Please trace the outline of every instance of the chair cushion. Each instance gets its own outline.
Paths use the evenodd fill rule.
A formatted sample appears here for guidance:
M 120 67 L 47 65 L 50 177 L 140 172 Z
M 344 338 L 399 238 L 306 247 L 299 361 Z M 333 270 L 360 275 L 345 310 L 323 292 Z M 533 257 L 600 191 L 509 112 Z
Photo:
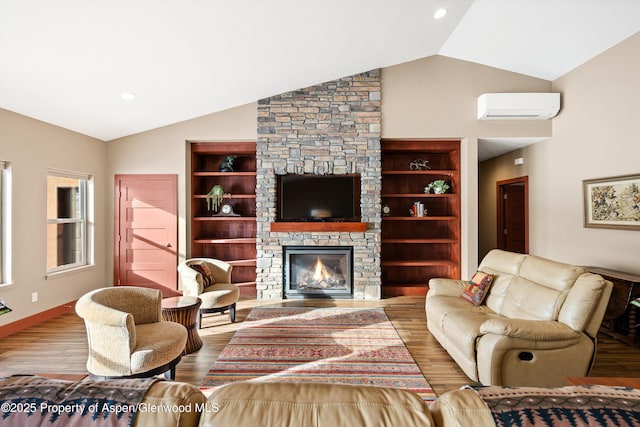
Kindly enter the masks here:
M 238 301 L 239 295 L 239 288 L 233 284 L 227 283 L 219 283 L 204 289 L 203 293 L 198 296 L 202 301 L 201 308 L 207 309 L 208 308 L 215 308 L 228 306 Z
M 166 321 L 136 326 L 137 345 L 131 355 L 131 374 L 136 374 L 145 372 L 164 365 L 170 362 L 182 354 L 186 346 L 187 334 L 186 328 L 178 323 Z
M 493 275 L 478 271 L 473 276 L 461 295 L 461 297 L 477 306 L 482 303 L 489 290 L 489 288 L 493 280 Z

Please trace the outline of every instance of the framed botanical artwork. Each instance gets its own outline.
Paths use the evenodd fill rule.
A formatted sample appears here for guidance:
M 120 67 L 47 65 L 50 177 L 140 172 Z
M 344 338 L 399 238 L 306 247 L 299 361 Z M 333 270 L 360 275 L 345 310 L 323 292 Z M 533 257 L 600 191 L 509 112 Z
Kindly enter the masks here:
M 584 202 L 584 227 L 617 229 L 640 230 L 640 174 L 588 180 L 583 180 Z

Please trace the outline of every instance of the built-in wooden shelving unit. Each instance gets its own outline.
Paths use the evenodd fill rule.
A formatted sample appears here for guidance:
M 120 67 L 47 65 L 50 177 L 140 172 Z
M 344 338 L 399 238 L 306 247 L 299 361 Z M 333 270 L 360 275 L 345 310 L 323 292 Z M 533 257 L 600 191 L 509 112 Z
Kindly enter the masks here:
M 427 292 L 429 279 L 437 277 L 460 278 L 460 166 L 459 141 L 428 141 L 384 140 L 382 144 L 382 202 L 390 211 L 383 215 L 382 230 L 382 296 L 411 295 L 423 295 Z M 444 194 L 425 194 L 424 189 L 430 181 L 444 179 L 452 187 Z M 426 216 L 411 216 L 410 209 L 414 202 L 422 202 L 426 210 Z M 409 163 L 417 159 L 428 160 L 430 169 L 412 170 Z
M 233 265 L 232 281 L 241 288 L 242 294 L 255 295 L 256 267 L 256 142 L 236 142 L 222 143 L 191 143 L 192 186 L 191 205 L 191 257 L 206 257 L 224 260 Z M 225 202 L 231 204 L 235 213 L 240 216 L 212 216 L 213 212 L 207 210 L 206 195 L 212 186 L 217 184 L 221 185 L 226 193 L 232 194 Z M 237 156 L 233 172 L 219 172 L 219 165 L 229 154 Z

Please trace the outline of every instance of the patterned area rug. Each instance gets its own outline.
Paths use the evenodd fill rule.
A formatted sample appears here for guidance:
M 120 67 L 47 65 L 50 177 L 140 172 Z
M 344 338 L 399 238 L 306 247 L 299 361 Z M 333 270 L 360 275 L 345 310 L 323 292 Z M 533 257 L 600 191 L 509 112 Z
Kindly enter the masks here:
M 407 389 L 418 394 L 426 401 L 435 400 L 436 396 L 383 309 L 319 308 L 294 307 L 274 308 L 255 307 L 251 312 L 210 369 L 199 387 L 204 391 L 235 381 L 245 380 L 335 383 L 374 385 Z

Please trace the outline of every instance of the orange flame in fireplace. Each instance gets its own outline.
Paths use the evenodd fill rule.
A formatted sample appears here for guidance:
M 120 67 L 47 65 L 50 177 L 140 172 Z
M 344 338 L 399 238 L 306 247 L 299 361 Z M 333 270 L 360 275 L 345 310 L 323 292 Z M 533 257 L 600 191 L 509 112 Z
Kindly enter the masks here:
M 313 279 L 317 281 L 320 281 L 327 278 L 331 277 L 326 268 L 322 262 L 319 257 L 318 257 L 314 267 L 314 272 Z

